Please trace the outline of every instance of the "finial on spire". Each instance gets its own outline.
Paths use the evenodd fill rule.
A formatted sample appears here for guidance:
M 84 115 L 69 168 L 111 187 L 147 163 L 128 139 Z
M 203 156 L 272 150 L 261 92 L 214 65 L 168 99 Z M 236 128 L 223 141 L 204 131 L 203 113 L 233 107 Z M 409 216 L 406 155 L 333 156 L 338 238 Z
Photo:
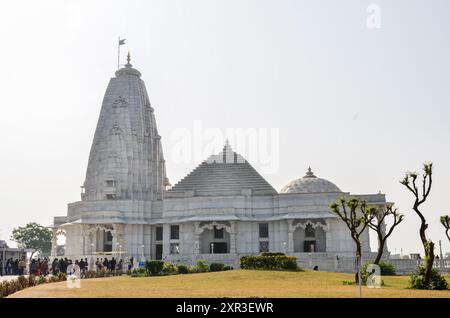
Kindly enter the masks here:
M 226 152 L 227 148 L 230 148 L 229 141 L 230 140 L 226 139 L 225 144 L 223 147 L 224 154 Z
M 131 56 L 129 51 L 128 50 L 127 59 L 127 64 L 126 65 L 127 67 L 131 67 L 132 66 L 130 62 L 131 60 Z
M 307 172 L 305 176 L 305 178 L 316 178 L 316 177 L 313 172 L 311 168 L 312 167 L 309 167 Z

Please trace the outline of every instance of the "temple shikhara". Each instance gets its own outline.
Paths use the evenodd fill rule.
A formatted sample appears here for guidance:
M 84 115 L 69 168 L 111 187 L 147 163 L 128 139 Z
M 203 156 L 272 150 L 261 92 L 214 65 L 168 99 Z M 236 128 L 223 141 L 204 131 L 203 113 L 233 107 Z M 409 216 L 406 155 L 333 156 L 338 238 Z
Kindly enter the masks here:
M 201 258 L 210 262 L 219 262 L 238 267 L 240 256 L 268 251 L 285 253 L 296 256 L 303 266 L 315 265 L 324 270 L 339 270 L 339 258 L 354 257 L 355 245 L 345 224 L 330 212 L 329 204 L 339 198 L 351 196 L 333 183 L 319 177 L 309 168 L 303 177 L 293 180 L 278 192 L 239 154 L 226 142 L 220 154 L 213 154 L 172 187 L 166 175 L 164 155 L 152 105 L 140 72 L 131 65 L 129 56 L 128 63 L 116 71 L 106 90 L 91 149 L 80 201 L 68 204 L 68 215 L 54 218 L 53 227 L 52 257 L 57 255 L 57 235 L 63 232 L 66 237 L 65 257 L 74 259 L 98 257 L 107 254 L 117 258 L 156 259 L 192 264 Z M 366 200 L 368 204 L 386 208 L 385 194 L 351 195 Z M 363 236 L 363 252 L 367 257 L 371 255 L 368 229 Z

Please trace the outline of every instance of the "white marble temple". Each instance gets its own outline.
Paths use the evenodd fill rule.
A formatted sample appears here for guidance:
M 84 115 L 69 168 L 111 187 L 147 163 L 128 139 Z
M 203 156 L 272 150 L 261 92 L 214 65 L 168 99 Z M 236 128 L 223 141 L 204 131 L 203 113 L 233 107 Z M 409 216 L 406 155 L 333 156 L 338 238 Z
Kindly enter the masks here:
M 163 259 L 192 264 L 198 259 L 226 263 L 237 267 L 240 255 L 260 253 L 265 250 L 283 252 L 296 256 L 301 260 L 314 258 L 314 262 L 320 265 L 321 259 L 333 271 L 336 257 L 351 257 L 354 253 L 354 244 L 344 223 L 331 214 L 329 208 L 330 203 L 342 196 L 351 196 L 326 179 L 316 177 L 310 168 L 305 176 L 290 182 L 278 193 L 242 156 L 234 152 L 227 142 L 222 152 L 207 159 L 170 189 L 166 175 L 164 158 L 153 109 L 140 73 L 128 62 L 110 81 L 105 94 L 90 154 L 86 176 L 80 201 L 69 204 L 67 216 L 55 217 L 53 227 L 55 236 L 52 254 L 56 257 L 56 235 L 64 232 L 66 236 L 66 258 L 99 257 L 104 254 L 120 257 Z M 381 194 L 356 195 L 374 205 L 386 206 L 385 195 Z M 363 250 L 366 256 L 370 256 L 369 233 L 363 235 Z

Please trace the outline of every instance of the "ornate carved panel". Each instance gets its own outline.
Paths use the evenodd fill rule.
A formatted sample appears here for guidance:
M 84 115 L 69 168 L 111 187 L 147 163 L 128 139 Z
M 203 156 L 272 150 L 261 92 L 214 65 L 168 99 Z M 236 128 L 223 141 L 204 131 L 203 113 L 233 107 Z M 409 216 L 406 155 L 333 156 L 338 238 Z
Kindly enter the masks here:
M 117 123 L 116 122 L 112 128 L 111 127 L 110 134 L 113 135 L 120 135 L 124 132 L 123 131 Z
M 128 102 L 126 100 L 123 96 L 118 96 L 114 101 L 112 105 L 114 107 L 112 108 L 116 108 L 127 107 L 128 106 Z
M 214 221 L 212 222 L 195 222 L 195 235 L 199 235 L 204 232 L 205 229 L 212 230 L 213 230 L 215 226 L 217 229 L 224 229 L 230 234 L 234 233 L 234 228 L 233 224 L 230 224 L 230 222 L 218 222 Z
M 311 225 L 315 230 L 317 227 L 321 227 L 325 232 L 329 231 L 329 227 L 327 223 L 326 222 L 322 220 L 316 221 L 306 220 L 308 221 L 298 220 L 294 220 L 290 222 L 289 223 L 289 230 L 290 232 L 294 232 L 297 228 L 301 228 L 305 230 L 308 225 Z

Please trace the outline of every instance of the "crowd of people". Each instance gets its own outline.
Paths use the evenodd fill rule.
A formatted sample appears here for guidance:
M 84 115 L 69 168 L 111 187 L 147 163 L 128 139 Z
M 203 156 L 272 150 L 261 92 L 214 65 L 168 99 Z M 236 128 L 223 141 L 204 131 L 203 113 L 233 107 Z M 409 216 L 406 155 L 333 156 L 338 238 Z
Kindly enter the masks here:
M 46 276 L 50 274 L 56 275 L 59 273 L 67 273 L 68 269 L 72 272 L 79 268 L 81 275 L 85 274 L 90 269 L 99 271 L 106 270 L 118 272 L 122 272 L 126 269 L 130 271 L 133 267 L 134 258 L 126 259 L 117 259 L 113 257 L 110 259 L 106 258 L 97 258 L 92 269 L 89 266 L 89 262 L 87 258 L 73 261 L 66 258 L 55 258 L 52 262 L 47 258 L 39 258 L 31 260 L 28 265 L 28 271 L 26 271 L 27 264 L 24 258 L 22 260 L 9 258 L 3 265 L 3 260 L 0 260 L 0 276 L 7 275 L 18 275 L 31 274 L 37 276 Z
M 0 274 L 1 276 L 6 275 L 22 275 L 25 273 L 26 267 L 26 262 L 24 258 L 20 259 L 21 260 L 17 259 L 10 258 L 5 261 L 5 263 L 1 258 L 0 261 Z

